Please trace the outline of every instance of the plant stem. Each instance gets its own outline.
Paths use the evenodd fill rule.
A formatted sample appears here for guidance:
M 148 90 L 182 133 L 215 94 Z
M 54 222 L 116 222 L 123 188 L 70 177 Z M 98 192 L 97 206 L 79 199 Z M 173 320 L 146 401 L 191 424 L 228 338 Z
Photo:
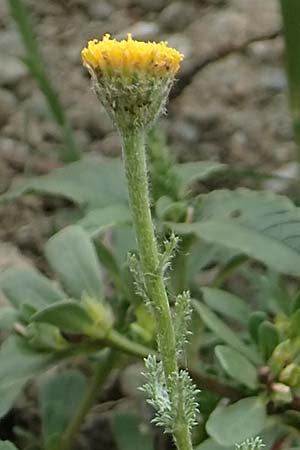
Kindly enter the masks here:
M 155 351 L 140 344 L 135 342 L 128 339 L 124 336 L 116 331 L 117 330 L 112 329 L 108 334 L 107 338 L 107 342 L 109 346 L 111 346 L 128 354 L 143 358 L 145 358 L 151 353 L 155 353 Z
M 145 147 L 145 130 L 135 130 L 123 136 L 123 154 L 133 221 L 135 230 L 138 247 L 141 266 L 143 272 L 146 289 L 153 308 L 154 317 L 157 327 L 158 343 L 164 370 L 166 382 L 169 393 L 171 392 L 171 375 L 178 372 L 175 337 L 169 303 L 162 273 L 158 270 L 159 266 L 159 255 L 158 248 L 151 216 L 148 183 L 146 158 Z M 178 450 L 192 450 L 191 439 L 188 424 L 183 420 L 176 429 L 174 436 Z
M 88 386 L 84 397 L 75 415 L 63 434 L 59 447 L 59 450 L 71 450 L 73 446 L 73 442 L 80 428 L 85 417 L 96 401 L 98 392 L 106 381 L 108 377 L 115 365 L 119 357 L 117 352 L 113 350 L 108 350 L 104 358 L 100 361 L 96 363 L 95 372 Z

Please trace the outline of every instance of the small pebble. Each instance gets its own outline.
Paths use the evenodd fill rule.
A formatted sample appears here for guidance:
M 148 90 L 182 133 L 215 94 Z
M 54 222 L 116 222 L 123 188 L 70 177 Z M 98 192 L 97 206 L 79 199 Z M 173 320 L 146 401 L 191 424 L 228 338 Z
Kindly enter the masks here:
M 191 3 L 180 1 L 174 1 L 169 4 L 162 12 L 159 18 L 160 22 L 167 30 L 176 31 L 184 29 L 188 25 L 193 21 L 195 13 L 195 9 Z
M 10 91 L 0 88 L 0 128 L 4 126 L 8 121 L 11 114 L 12 114 L 16 107 L 17 103 L 16 97 Z
M 135 2 L 136 5 L 141 8 L 146 12 L 157 12 L 163 9 L 167 3 L 166 0 L 139 0 Z
M 1 66 L 0 75 L 0 86 L 7 87 L 13 87 L 26 77 L 27 73 L 27 70 L 23 63 L 16 58 L 9 57 L 1 54 L 0 59 L 0 68 Z
M 104 20 L 108 19 L 113 12 L 114 8 L 111 3 L 104 1 L 100 0 L 97 1 L 93 0 L 95 1 L 88 2 L 88 13 L 90 17 L 94 20 Z
M 299 166 L 298 162 L 291 162 L 282 166 L 278 169 L 273 172 L 274 178 L 266 181 L 264 182 L 263 187 L 264 189 L 274 191 L 272 192 L 280 193 L 284 192 L 288 187 L 293 179 L 299 179 Z M 283 178 L 275 178 L 277 176 Z
M 159 34 L 160 30 L 158 23 L 152 22 L 140 21 L 135 24 L 119 34 L 117 37 L 118 39 L 125 38 L 126 38 L 127 34 L 127 33 L 131 33 L 133 35 L 134 39 L 146 41 L 151 40 L 157 40 L 157 35 Z

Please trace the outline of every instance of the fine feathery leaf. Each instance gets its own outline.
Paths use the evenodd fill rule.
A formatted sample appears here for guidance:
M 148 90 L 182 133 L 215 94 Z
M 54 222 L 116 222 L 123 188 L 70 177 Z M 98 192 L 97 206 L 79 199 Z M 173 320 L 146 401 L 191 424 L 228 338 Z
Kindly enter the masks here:
M 259 450 L 266 446 L 264 445 L 262 439 L 258 436 L 254 438 L 252 438 L 246 439 L 246 440 L 238 444 L 235 444 L 235 450 Z
M 171 378 L 172 382 L 171 381 L 172 390 L 170 394 L 172 409 L 175 415 L 175 423 L 180 426 L 182 422 L 186 423 L 190 429 L 197 424 L 196 418 L 199 412 L 197 399 L 197 395 L 201 392 L 194 384 L 190 376 L 186 370 L 180 370 L 178 374 L 176 373 L 172 374 Z
M 188 342 L 188 338 L 191 333 L 189 330 L 189 325 L 191 318 L 192 310 L 191 305 L 191 301 L 189 292 L 183 292 L 183 294 L 177 296 L 175 303 L 174 312 L 174 327 L 176 343 L 176 348 L 178 357 L 180 357 L 184 351 L 185 346 Z
M 182 370 L 178 373 L 173 373 L 169 378 L 171 388 L 167 388 L 166 382 L 163 370 L 162 362 L 157 362 L 155 355 L 149 355 L 145 362 L 146 372 L 143 374 L 146 379 L 145 385 L 140 389 L 148 395 L 148 403 L 155 409 L 156 413 L 153 423 L 164 428 L 165 432 L 170 433 L 174 433 L 179 425 L 183 422 L 187 423 L 190 430 L 196 423 L 196 419 L 198 412 L 198 406 L 196 398 L 200 391 L 197 389 L 187 371 Z
M 160 273 L 165 274 L 168 269 L 170 268 L 172 259 L 174 258 L 178 245 L 180 238 L 176 236 L 173 232 L 168 240 L 167 238 L 163 243 L 164 248 L 164 252 L 160 255 L 160 260 L 158 270 Z
M 128 263 L 129 269 L 133 277 L 134 281 L 135 291 L 136 289 L 136 295 L 142 298 L 149 309 L 151 309 L 150 300 L 148 296 L 145 284 L 143 271 L 142 270 L 138 259 L 135 253 L 130 253 L 128 256 Z
M 145 367 L 146 371 L 142 374 L 146 377 L 146 382 L 141 389 L 148 396 L 147 402 L 153 407 L 156 412 L 156 414 L 152 422 L 159 426 L 163 427 L 165 431 L 171 433 L 174 429 L 174 420 L 171 402 L 167 391 L 164 373 L 162 363 L 157 361 L 155 355 L 150 355 L 145 360 Z

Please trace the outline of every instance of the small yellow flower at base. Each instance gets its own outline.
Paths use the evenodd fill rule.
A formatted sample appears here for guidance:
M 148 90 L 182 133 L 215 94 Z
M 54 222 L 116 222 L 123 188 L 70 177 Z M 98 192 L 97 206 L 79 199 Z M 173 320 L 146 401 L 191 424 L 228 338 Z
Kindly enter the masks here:
M 136 128 L 147 127 L 153 123 L 164 106 L 175 76 L 179 69 L 183 55 L 175 49 L 168 47 L 167 43 L 142 42 L 133 40 L 129 33 L 127 40 L 116 41 L 106 34 L 101 41 L 95 40 L 89 41 L 87 47 L 83 49 L 81 54 L 83 62 L 91 74 L 95 91 L 110 116 L 122 133 Z

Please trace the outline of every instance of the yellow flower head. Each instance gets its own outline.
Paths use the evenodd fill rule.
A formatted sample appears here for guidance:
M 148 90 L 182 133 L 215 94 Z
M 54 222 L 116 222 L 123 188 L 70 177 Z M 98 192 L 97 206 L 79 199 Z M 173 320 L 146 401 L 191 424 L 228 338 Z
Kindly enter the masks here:
M 111 39 L 109 34 L 106 34 L 101 41 L 96 40 L 91 40 L 81 53 L 84 65 L 99 73 L 109 71 L 121 74 L 131 74 L 135 72 L 142 72 L 157 76 L 174 77 L 179 69 L 181 60 L 184 56 L 175 49 L 168 47 L 167 42 L 153 43 L 155 42 L 142 42 L 133 40 L 131 34 L 128 34 L 127 40 L 118 41 Z
M 129 33 L 127 40 L 117 41 L 106 34 L 101 41 L 93 40 L 88 43 L 87 47 L 82 50 L 82 57 L 83 63 L 91 74 L 94 89 L 109 115 L 122 133 L 138 128 L 151 126 L 163 108 L 165 104 L 176 73 L 184 56 L 176 50 L 168 47 L 166 42 L 156 43 L 135 41 Z

